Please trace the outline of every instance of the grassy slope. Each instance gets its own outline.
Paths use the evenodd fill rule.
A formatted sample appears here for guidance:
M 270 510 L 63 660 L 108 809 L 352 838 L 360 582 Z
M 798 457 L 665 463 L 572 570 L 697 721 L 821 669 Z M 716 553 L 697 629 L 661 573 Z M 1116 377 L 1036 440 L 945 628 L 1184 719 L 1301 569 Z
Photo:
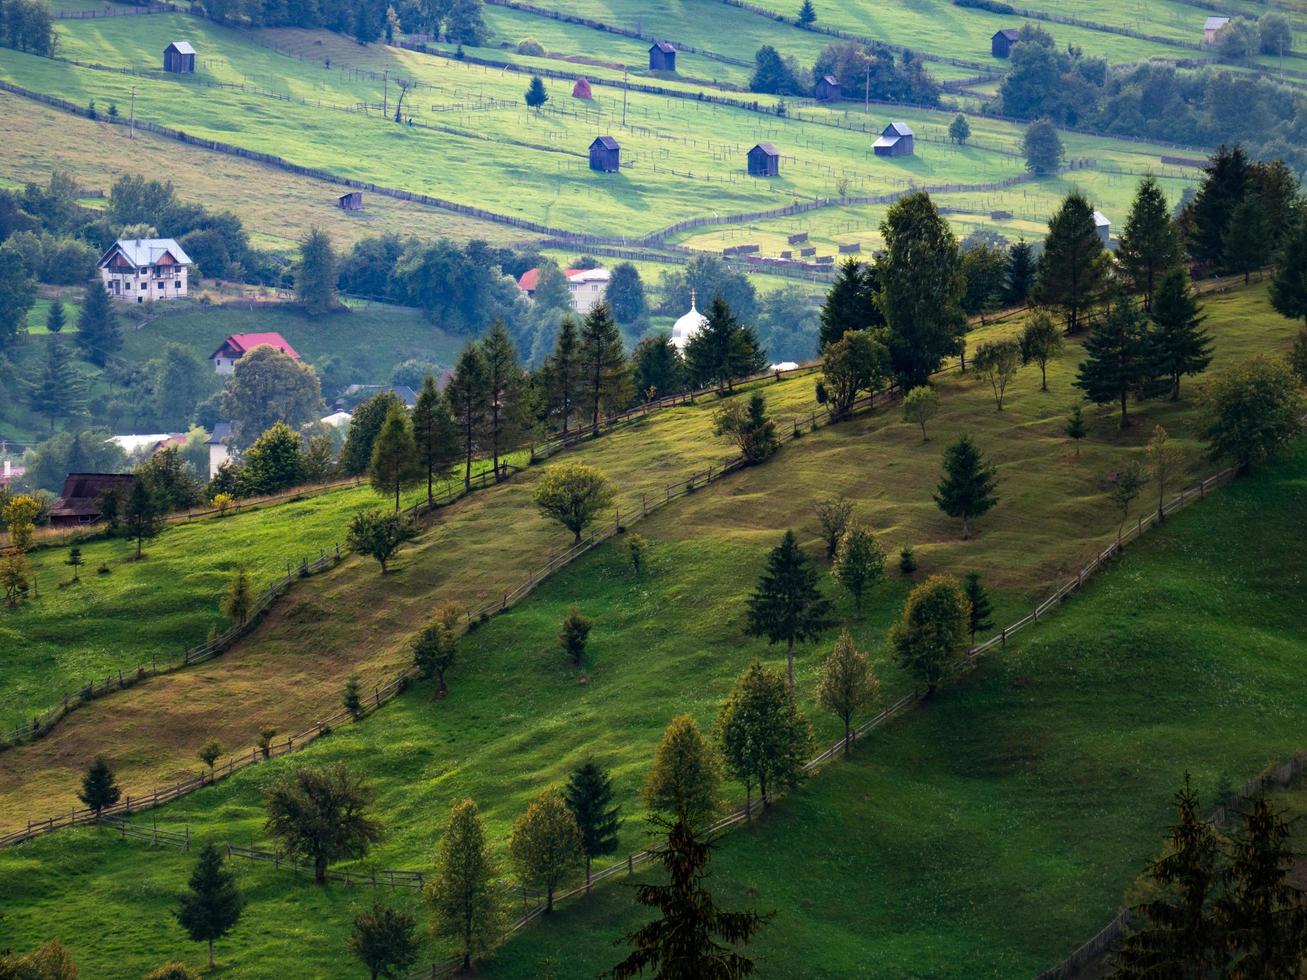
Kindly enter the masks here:
M 779 912 L 754 949 L 769 976 L 1022 976 L 1047 965 L 1109 916 L 1136 870 L 1154 852 L 1180 768 L 1191 767 L 1205 792 L 1223 775 L 1239 777 L 1294 748 L 1301 729 L 1304 559 L 1292 531 L 1307 497 L 1307 446 L 1289 464 L 1237 484 L 1177 518 L 1075 601 L 922 709 L 878 732 L 854 757 L 784 801 L 760 827 L 729 838 L 717 855 L 715 889 L 732 906 L 750 902 Z M 777 654 L 739 636 L 736 610 L 770 538 L 744 519 L 704 536 L 675 511 L 649 524 L 654 560 L 647 579 L 633 582 L 617 548 L 608 546 L 549 582 L 533 599 L 470 636 L 448 700 L 432 706 L 429 685 L 417 685 L 382 715 L 339 731 L 307 751 L 301 762 L 342 759 L 371 772 L 390 834 L 368 863 L 380 867 L 426 867 L 446 806 L 467 793 L 479 799 L 497 849 L 526 800 L 589 754 L 612 766 L 626 814 L 622 847 L 636 847 L 644 833 L 634 795 L 656 736 L 670 714 L 688 709 L 708 723 L 721 693 L 750 656 Z M 105 963 L 136 973 L 186 947 L 165 911 L 189 870 L 189 858 L 81 830 L 0 854 L 0 878 L 15 895 L 4 938 L 22 949 L 53 933 L 71 943 L 86 970 Z M 239 861 L 235 867 L 252 900 L 246 920 L 220 950 L 231 976 L 263 976 L 293 954 L 300 969 L 316 977 L 353 975 L 337 954 L 364 890 L 320 889 Z M 588 977 L 614 960 L 610 939 L 640 920 L 624 886 L 611 887 L 514 939 L 490 968 L 493 975 L 539 976 L 550 953 L 558 976 Z M 279 759 L 159 812 L 161 826 L 187 823 L 196 837 L 261 842 L 259 790 L 289 763 Z M 578 598 L 597 620 L 586 686 L 561 664 L 552 639 L 563 611 Z M 879 589 L 860 633 L 892 696 L 905 687 L 877 640 L 905 588 L 898 580 Z M 811 712 L 812 658 L 803 658 L 799 684 Z M 727 485 L 688 504 L 711 508 L 733 490 Z M 829 717 L 813 715 L 822 740 L 835 734 Z M 1011 593 L 1000 594 L 1000 620 L 1015 614 Z M 822 885 L 797 869 L 821 867 Z M 111 925 L 110 942 L 87 941 Z

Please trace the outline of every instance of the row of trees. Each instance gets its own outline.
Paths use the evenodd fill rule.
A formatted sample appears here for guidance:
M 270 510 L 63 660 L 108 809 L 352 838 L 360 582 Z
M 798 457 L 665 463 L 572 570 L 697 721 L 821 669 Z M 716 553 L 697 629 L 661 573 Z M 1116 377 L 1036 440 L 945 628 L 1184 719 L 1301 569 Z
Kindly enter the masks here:
M 749 91 L 786 96 L 810 97 L 817 82 L 829 75 L 839 80 L 845 98 L 860 98 L 925 105 L 938 105 L 941 89 L 938 83 L 926 70 L 924 62 L 909 51 L 904 51 L 897 57 L 892 49 L 875 41 L 869 44 L 851 40 L 828 44 L 819 55 L 809 72 L 802 71 L 794 59 L 781 56 L 771 45 L 765 45 L 757 51 Z

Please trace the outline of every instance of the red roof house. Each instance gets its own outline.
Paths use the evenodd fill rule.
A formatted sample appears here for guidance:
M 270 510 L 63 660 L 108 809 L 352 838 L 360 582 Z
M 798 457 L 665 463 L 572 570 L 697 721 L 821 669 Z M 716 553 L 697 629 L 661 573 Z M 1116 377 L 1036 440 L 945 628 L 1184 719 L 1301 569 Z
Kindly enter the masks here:
M 533 296 L 538 284 L 539 268 L 533 268 L 528 270 L 522 275 L 518 281 L 518 288 L 527 294 L 530 299 Z M 563 270 L 565 278 L 569 278 L 584 270 L 571 269 Z
M 220 374 L 231 374 L 236 362 L 248 352 L 259 346 L 270 346 L 298 361 L 301 357 L 288 342 L 277 332 L 263 332 L 231 335 L 223 343 L 209 358 L 215 363 L 215 371 Z

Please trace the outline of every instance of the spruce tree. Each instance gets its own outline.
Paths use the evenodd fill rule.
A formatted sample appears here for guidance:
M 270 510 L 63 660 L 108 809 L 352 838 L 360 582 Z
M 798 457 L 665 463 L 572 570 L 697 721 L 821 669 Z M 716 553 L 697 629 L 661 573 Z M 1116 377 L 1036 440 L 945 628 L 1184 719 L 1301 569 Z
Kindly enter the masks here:
M 876 277 L 872 266 L 854 257 L 842 262 L 820 312 L 819 346 L 823 348 L 839 340 L 850 330 L 862 330 L 884 325 L 884 318 L 875 304 Z
M 565 803 L 573 815 L 580 830 L 585 866 L 586 884 L 589 889 L 592 863 L 594 858 L 615 852 L 618 844 L 617 830 L 620 825 L 619 813 L 620 807 L 615 804 L 612 780 L 609 774 L 592 759 L 573 770 L 563 793 Z
M 1275 234 L 1270 218 L 1257 194 L 1247 193 L 1232 211 L 1228 225 L 1222 237 L 1223 267 L 1230 272 L 1243 275 L 1244 283 L 1249 283 L 1252 271 L 1263 267 L 1271 259 Z
M 496 321 L 481 341 L 482 355 L 486 371 L 488 405 L 486 415 L 485 434 L 495 480 L 501 479 L 500 455 L 521 441 L 524 431 L 528 428 L 527 393 L 526 379 L 519 362 L 517 351 L 502 322 Z
M 787 648 L 787 677 L 790 690 L 794 690 L 793 666 L 795 643 L 814 640 L 830 625 L 830 603 L 818 589 L 818 574 L 807 555 L 802 551 L 792 530 L 787 530 L 780 545 L 769 553 L 766 568 L 757 588 L 748 600 L 748 623 L 746 631 L 749 635 L 766 637 L 770 645 L 785 641 Z
M 553 351 L 546 360 L 543 371 L 548 415 L 561 421 L 561 436 L 565 441 L 568 437 L 570 420 L 577 406 L 581 379 L 580 345 L 576 321 L 571 315 L 563 317 Z
M 811 725 L 798 709 L 793 695 L 781 673 L 764 666 L 756 658 L 747 668 L 721 706 L 717 721 L 717 734 L 726 768 L 746 789 L 746 812 L 751 814 L 751 789 L 757 785 L 764 809 L 769 803 L 768 788 L 780 783 L 792 784 L 798 780 L 812 741 Z
M 803 0 L 800 9 L 797 20 L 799 25 L 805 27 L 814 23 L 817 19 L 815 9 L 812 0 Z
M 1083 315 L 1101 300 L 1106 285 L 1108 262 L 1094 223 L 1092 206 L 1080 192 L 1074 190 L 1065 199 L 1049 222 L 1049 232 L 1038 262 L 1034 297 L 1039 303 L 1059 309 L 1065 316 L 1068 334 L 1076 334 L 1081 327 Z
M 945 451 L 942 478 L 934 495 L 937 507 L 951 517 L 962 519 L 964 540 L 969 537 L 971 520 L 984 515 L 998 503 L 996 469 L 984 462 L 982 455 L 968 435 L 964 435 Z
M 1201 373 L 1211 362 L 1212 340 L 1201 324 L 1206 317 L 1200 314 L 1201 307 L 1191 289 L 1188 274 L 1182 265 L 1176 265 L 1161 279 L 1154 297 L 1152 318 L 1156 326 L 1151 335 L 1157 369 L 1171 380 L 1170 395 L 1172 401 L 1179 400 L 1181 376 Z
M 123 524 L 127 532 L 128 537 L 136 541 L 136 557 L 138 561 L 142 556 L 143 542 L 157 536 L 163 528 L 163 516 L 151 489 L 145 480 L 138 478 L 134 482 L 126 503 L 123 516 Z
M 724 298 L 719 293 L 709 306 L 704 327 L 690 339 L 685 348 L 685 355 L 689 371 L 694 382 L 700 385 L 715 385 L 719 393 L 732 391 L 734 380 L 761 370 L 766 363 L 752 328 L 741 324 Z
M 1155 288 L 1167 271 L 1179 263 L 1183 256 L 1179 237 L 1172 224 L 1166 198 L 1155 178 L 1149 175 L 1140 182 L 1123 230 L 1117 252 L 1118 263 L 1131 291 L 1142 296 L 1145 310 L 1150 310 Z
M 464 487 L 470 490 L 472 462 L 482 436 L 488 406 L 487 402 L 488 382 L 485 362 L 479 345 L 473 342 L 466 345 L 460 354 L 445 392 L 457 426 L 460 450 L 464 460 Z
M 473 959 L 490 952 L 502 934 L 504 925 L 502 898 L 496 884 L 497 870 L 487 843 L 479 811 L 472 799 L 464 799 L 453 806 L 448 823 L 439 843 L 434 877 L 426 885 L 424 897 L 434 916 L 434 930 L 437 936 L 455 940 L 464 971 L 470 970 Z
M 447 401 L 437 389 L 434 377 L 426 375 L 412 413 L 412 428 L 420 474 L 426 479 L 428 507 L 434 505 L 434 484 L 450 476 L 459 458 L 459 433 Z
M 548 100 L 549 96 L 540 77 L 533 75 L 525 94 L 525 103 L 531 108 L 539 110 Z
M 83 778 L 82 788 L 77 797 L 90 809 L 93 810 L 98 821 L 104 809 L 117 803 L 121 795 L 112 770 L 104 756 L 97 756 L 89 767 Z
M 84 407 L 85 383 L 73 365 L 66 346 L 55 335 L 49 335 L 47 339 L 45 360 L 38 378 L 28 386 L 28 402 L 33 411 L 48 418 L 49 434 L 53 436 L 57 421 L 79 413 Z
M 75 340 L 83 357 L 99 367 L 104 367 L 108 361 L 122 346 L 121 328 L 110 298 L 101 281 L 97 278 L 86 286 L 77 322 L 78 329 Z
M 1025 303 L 1035 282 L 1036 274 L 1036 267 L 1032 246 L 1022 238 L 1010 247 L 1004 296 L 1005 302 L 1012 306 L 1020 305 Z
M 1231 215 L 1244 196 L 1249 178 L 1249 161 L 1242 148 L 1222 145 L 1210 159 L 1204 171 L 1204 180 L 1187 210 L 1188 244 L 1189 254 L 1196 262 L 1210 270 L 1220 268 L 1225 255 L 1224 237 L 1229 226 Z
M 1081 405 L 1077 403 L 1072 407 L 1065 424 L 1064 433 L 1075 442 L 1075 455 L 1079 456 L 1079 442 L 1088 433 Z
M 608 304 L 600 301 L 587 313 L 581 328 L 579 359 L 581 369 L 578 393 L 590 420 L 592 434 L 598 436 L 600 429 L 601 412 L 621 408 L 629 398 L 630 377 L 619 331 Z
M 1300 212 L 1285 235 L 1281 251 L 1277 259 L 1277 269 L 1270 286 L 1270 300 L 1277 312 L 1290 319 L 1302 319 L 1307 329 L 1307 207 Z
M 229 933 L 241 917 L 244 901 L 236 886 L 234 874 L 225 868 L 222 852 L 211 842 L 204 846 L 188 883 L 188 891 L 179 897 L 179 908 L 174 915 L 193 941 L 208 942 L 208 967 L 214 968 L 214 943 Z
M 1121 291 L 1116 297 L 1108 314 L 1091 332 L 1084 344 L 1085 360 L 1081 363 L 1074 386 L 1085 392 L 1087 399 L 1103 406 L 1119 400 L 1121 413 L 1120 428 L 1129 426 L 1128 399 L 1131 394 L 1145 395 L 1154 393 L 1159 372 L 1156 352 L 1143 315 L 1131 297 Z
M 59 299 L 55 299 L 51 304 L 47 312 L 46 325 L 48 331 L 53 334 L 57 334 L 61 332 L 66 323 L 66 310 L 63 304 Z
M 374 442 L 369 469 L 370 482 L 375 492 L 394 497 L 395 513 L 399 513 L 401 490 L 418 485 L 423 475 L 418 464 L 418 453 L 407 412 L 402 408 L 392 408 Z
M 987 592 L 981 583 L 980 576 L 978 572 L 970 572 L 964 577 L 963 590 L 970 604 L 970 610 L 968 620 L 968 630 L 973 647 L 978 632 L 991 628 L 993 624 L 989 617 L 992 612 L 992 606 Z
M 310 314 L 318 315 L 335 310 L 337 302 L 338 261 L 328 235 L 314 226 L 299 246 L 299 260 L 295 274 L 295 286 L 297 298 Z

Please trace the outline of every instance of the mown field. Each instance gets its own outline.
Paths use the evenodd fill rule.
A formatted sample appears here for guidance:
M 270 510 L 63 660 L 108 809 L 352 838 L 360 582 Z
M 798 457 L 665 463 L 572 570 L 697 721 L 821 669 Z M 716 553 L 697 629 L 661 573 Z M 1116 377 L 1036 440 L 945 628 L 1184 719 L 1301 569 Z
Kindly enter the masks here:
M 918 710 L 867 739 L 850 765 L 838 765 L 786 799 L 756 827 L 727 839 L 717 854 L 714 886 L 724 901 L 778 912 L 754 949 L 767 974 L 812 976 L 1025 975 L 1045 967 L 1109 917 L 1144 860 L 1154 854 L 1182 768 L 1191 768 L 1204 794 L 1294 750 L 1301 732 L 1302 583 L 1307 568 L 1292 529 L 1307 498 L 1307 446 L 1288 463 L 1225 488 L 1154 533 L 1076 599 Z M 824 458 L 807 436 L 770 463 L 772 493 L 764 500 L 732 481 L 706 491 L 639 528 L 653 546 L 647 576 L 633 579 L 619 545 L 609 544 L 550 580 L 531 599 L 468 636 L 447 701 L 431 702 L 431 684 L 418 684 L 379 714 L 338 730 L 296 758 L 264 764 L 139 820 L 174 829 L 186 824 L 194 838 L 262 844 L 260 791 L 286 766 L 340 759 L 368 772 L 377 789 L 388 838 L 360 868 L 428 868 L 446 808 L 464 794 L 476 797 L 501 855 L 510 823 L 531 797 L 589 756 L 612 768 L 624 811 L 622 850 L 640 845 L 646 833 L 636 794 L 658 733 L 672 714 L 688 710 L 709 726 L 721 695 L 752 655 L 779 664 L 778 652 L 741 636 L 743 598 L 777 532 L 767 502 L 789 497 L 788 516 L 814 548 L 804 498 L 785 485 Z M 177 954 L 200 961 L 166 913 L 191 866 L 189 857 L 81 830 L 0 853 L 0 877 L 16 900 L 4 936 L 22 949 L 57 931 L 90 970 L 107 963 L 136 973 Z M 236 863 L 251 903 L 245 920 L 219 950 L 226 974 L 260 977 L 293 954 L 300 969 L 316 976 L 352 976 L 356 968 L 340 956 L 351 915 L 371 897 L 364 889 L 316 888 L 288 873 Z M 588 977 L 617 959 L 610 940 L 643 918 L 620 883 L 519 935 L 488 968 L 491 975 L 540 976 L 550 955 L 556 976 Z M 907 585 L 894 573 L 875 593 L 854 633 L 871 651 L 888 699 L 907 688 L 879 640 Z M 563 612 L 575 602 L 597 621 L 583 670 L 566 667 L 554 641 Z M 985 574 L 996 573 L 998 528 L 1015 519 L 1001 507 L 966 547 Z M 823 742 L 835 737 L 834 724 L 811 705 L 815 663 L 829 636 L 799 660 L 800 696 Z M 1024 610 L 1024 596 L 996 574 L 999 623 Z M 879 529 L 884 515 L 866 491 L 858 496 Z M 923 574 L 946 566 L 942 556 L 923 549 Z M 844 452 L 867 441 L 855 430 L 841 434 Z M 883 484 L 911 484 L 909 475 L 894 473 Z M 1105 516 L 1097 499 L 1082 512 Z

